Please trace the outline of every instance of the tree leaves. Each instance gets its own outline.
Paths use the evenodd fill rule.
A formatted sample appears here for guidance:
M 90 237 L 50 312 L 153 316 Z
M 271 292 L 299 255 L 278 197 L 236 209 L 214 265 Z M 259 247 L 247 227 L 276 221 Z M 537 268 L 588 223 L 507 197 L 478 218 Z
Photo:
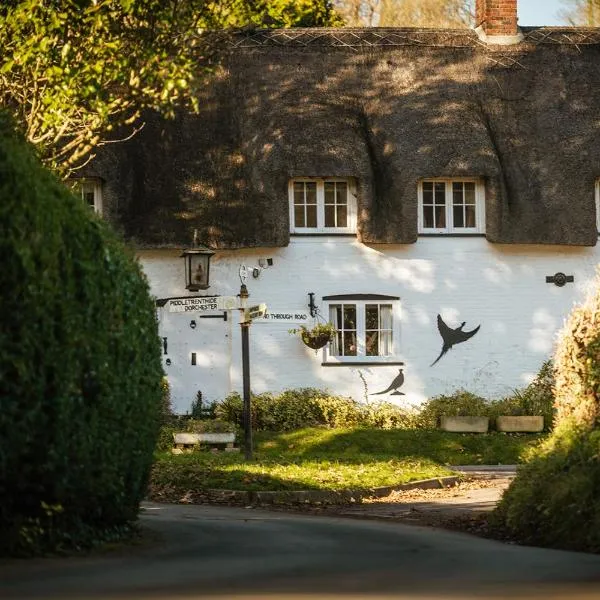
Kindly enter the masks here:
M 0 7 L 0 102 L 11 111 L 47 165 L 67 175 L 88 161 L 94 148 L 106 142 L 109 130 L 123 131 L 121 138 L 128 137 L 135 122 L 146 108 L 156 110 L 166 116 L 172 116 L 177 106 L 197 109 L 196 87 L 219 57 L 219 50 L 197 33 L 212 29 L 238 27 L 251 23 L 260 26 L 314 26 L 339 22 L 328 0 L 277 0 L 273 2 L 230 0 L 212 2 L 204 0 L 12 0 Z

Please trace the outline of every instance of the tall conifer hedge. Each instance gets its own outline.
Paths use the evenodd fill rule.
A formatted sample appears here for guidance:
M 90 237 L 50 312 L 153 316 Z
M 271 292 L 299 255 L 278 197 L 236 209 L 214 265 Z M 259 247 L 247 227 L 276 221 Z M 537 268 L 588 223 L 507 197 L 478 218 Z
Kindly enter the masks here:
M 0 311 L 0 533 L 0 554 L 39 551 L 90 542 L 105 532 L 114 531 L 135 517 L 145 490 L 156 437 L 161 396 L 160 384 L 162 373 L 155 312 L 146 281 L 134 259 L 100 219 L 39 164 L 32 151 L 13 130 L 6 117 L 0 114 L 0 281 L 2 285 Z

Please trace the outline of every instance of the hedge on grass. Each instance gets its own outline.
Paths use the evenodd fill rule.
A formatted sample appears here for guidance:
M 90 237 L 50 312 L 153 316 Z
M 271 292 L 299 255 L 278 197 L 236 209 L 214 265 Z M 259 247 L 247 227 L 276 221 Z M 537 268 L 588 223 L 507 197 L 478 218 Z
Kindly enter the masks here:
M 0 553 L 23 554 L 79 546 L 113 534 L 135 517 L 147 484 L 160 419 L 162 370 L 154 306 L 139 266 L 102 221 L 39 164 L 32 151 L 13 130 L 7 118 L 0 114 L 0 243 L 2 299 L 0 314 L 0 532 Z
M 264 393 L 251 396 L 252 427 L 258 431 L 290 431 L 309 427 L 322 426 L 331 428 L 366 427 L 373 427 L 385 429 L 400 428 L 408 428 L 414 426 L 414 414 L 389 402 L 374 402 L 362 405 L 351 398 L 333 395 L 326 391 L 314 388 L 297 388 L 284 391 L 278 394 Z M 243 402 L 239 394 L 235 391 L 215 406 L 215 413 L 217 418 L 243 427 Z
M 572 549 L 600 552 L 600 407 L 599 403 L 600 383 L 600 278 L 597 278 L 595 289 L 583 304 L 572 311 L 560 335 L 555 356 L 555 429 L 551 437 L 538 448 L 506 493 L 495 514 L 496 526 L 507 531 L 513 536 L 527 542 Z

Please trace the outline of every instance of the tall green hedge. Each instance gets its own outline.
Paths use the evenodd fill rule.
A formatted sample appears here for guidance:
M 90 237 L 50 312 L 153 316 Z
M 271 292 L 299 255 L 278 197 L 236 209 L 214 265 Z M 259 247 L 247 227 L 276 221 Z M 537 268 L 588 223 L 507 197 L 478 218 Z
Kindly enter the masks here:
M 2 285 L 0 319 L 0 539 L 0 553 L 27 552 L 83 543 L 102 531 L 115 530 L 135 517 L 145 489 L 158 429 L 162 371 L 154 307 L 138 264 L 105 224 L 38 163 L 32 151 L 13 130 L 6 117 L 0 114 L 0 275 Z

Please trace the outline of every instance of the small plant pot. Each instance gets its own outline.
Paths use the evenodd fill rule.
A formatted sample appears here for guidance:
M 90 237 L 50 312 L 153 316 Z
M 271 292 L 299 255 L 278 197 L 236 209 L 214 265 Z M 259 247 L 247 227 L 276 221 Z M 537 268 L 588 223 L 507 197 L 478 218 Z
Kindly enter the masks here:
M 317 350 L 322 348 L 330 342 L 332 338 L 331 335 L 312 336 L 306 335 L 302 335 L 302 340 L 305 345 L 312 349 Z
M 544 420 L 543 416 L 500 416 L 496 418 L 496 430 L 503 432 L 516 432 L 535 433 L 542 432 L 544 428 Z
M 443 431 L 462 433 L 487 433 L 489 426 L 489 417 L 465 416 L 444 416 L 440 418 L 440 427 Z

